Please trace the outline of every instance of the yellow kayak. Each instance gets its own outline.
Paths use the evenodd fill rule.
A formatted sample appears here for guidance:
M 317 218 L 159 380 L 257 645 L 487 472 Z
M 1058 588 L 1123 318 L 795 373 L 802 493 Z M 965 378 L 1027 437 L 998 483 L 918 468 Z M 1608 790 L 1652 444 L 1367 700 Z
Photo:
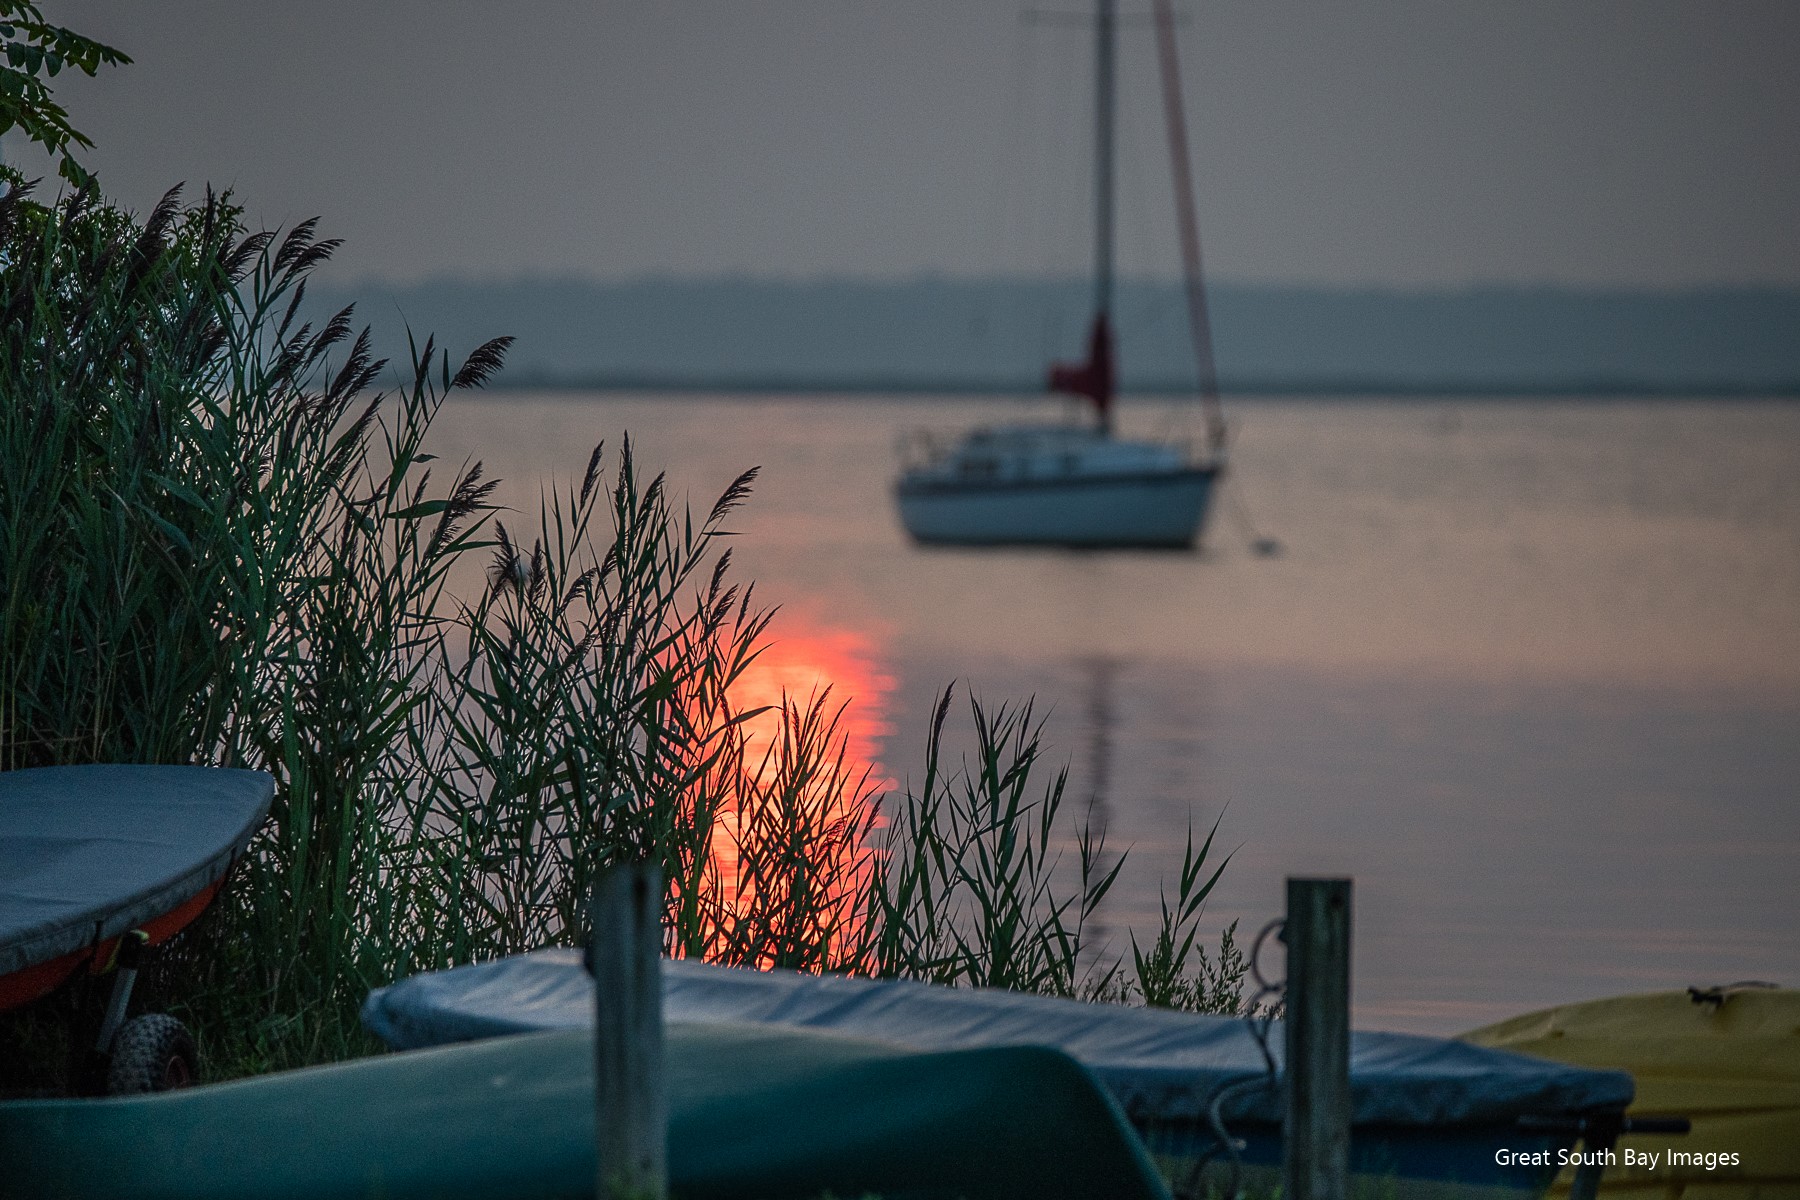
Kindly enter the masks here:
M 1756 984 L 1620 997 L 1542 1010 L 1466 1033 L 1462 1040 L 1581 1066 L 1621 1069 L 1632 1073 L 1638 1086 L 1630 1117 L 1690 1117 L 1693 1131 L 1685 1136 L 1632 1135 L 1621 1138 L 1602 1180 L 1602 1196 L 1667 1200 L 1789 1200 L 1800 1197 L 1800 991 Z M 1572 1173 L 1565 1170 L 1555 1189 L 1566 1190 Z

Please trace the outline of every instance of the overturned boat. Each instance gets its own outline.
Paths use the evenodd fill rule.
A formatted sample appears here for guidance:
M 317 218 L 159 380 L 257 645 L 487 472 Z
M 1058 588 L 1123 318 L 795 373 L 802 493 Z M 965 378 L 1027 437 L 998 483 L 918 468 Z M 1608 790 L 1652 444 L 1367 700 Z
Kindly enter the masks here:
M 672 960 L 663 965 L 663 1013 L 668 1026 L 781 1030 L 866 1040 L 920 1054 L 1035 1046 L 1058 1050 L 1082 1064 L 1107 1089 L 1171 1181 L 1225 1185 L 1233 1151 L 1248 1184 L 1273 1186 L 1279 1179 L 1281 1095 L 1256 1037 L 1243 1020 L 917 983 L 735 969 Z M 1397 1197 L 1525 1197 L 1540 1195 L 1556 1175 L 1555 1156 L 1575 1145 L 1577 1117 L 1623 1111 L 1634 1095 L 1629 1075 L 1554 1063 L 1450 1040 L 1393 1033 L 1355 1033 L 1351 1044 L 1352 1133 L 1351 1168 L 1359 1184 Z M 394 1048 L 428 1046 L 546 1030 L 582 1030 L 592 1025 L 594 987 L 576 950 L 547 950 L 499 961 L 416 976 L 372 993 L 363 1010 L 364 1025 Z M 1281 1054 L 1281 1026 L 1263 1030 L 1277 1070 Z M 1217 1136 L 1214 1117 L 1229 1129 L 1230 1152 Z
M 589 1030 L 563 1030 L 374 1058 L 147 1096 L 101 1100 L 49 1100 L 0 1103 L 0 1196 L 108 1200 L 310 1200 L 375 1197 L 387 1200 L 540 1200 L 593 1197 L 596 1174 L 594 1037 Z M 852 1038 L 767 1027 L 674 1025 L 668 1029 L 664 1066 L 669 1107 L 668 1160 L 671 1193 L 692 1200 L 878 1194 L 936 1200 L 1076 1200 L 1101 1195 L 1128 1200 L 1168 1200 L 1151 1162 L 1107 1095 L 1080 1066 L 1052 1050 L 1010 1048 L 923 1055 Z

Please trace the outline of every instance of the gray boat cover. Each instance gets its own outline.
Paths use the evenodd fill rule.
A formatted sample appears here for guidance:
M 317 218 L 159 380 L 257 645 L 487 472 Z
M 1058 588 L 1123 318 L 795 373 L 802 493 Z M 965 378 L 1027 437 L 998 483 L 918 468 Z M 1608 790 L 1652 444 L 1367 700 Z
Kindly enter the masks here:
M 982 989 L 726 968 L 690 961 L 664 961 L 664 1015 L 669 1024 L 755 1024 L 833 1032 L 926 1052 L 1027 1045 L 1055 1047 L 1084 1064 L 1105 1084 L 1134 1122 L 1199 1120 L 1216 1092 L 1226 1084 L 1267 1076 L 1266 1067 L 1245 1021 L 1162 1010 L 1087 1003 Z M 1590 1070 L 1432 1037 L 1361 1031 L 1352 1035 L 1351 1072 L 1354 1123 L 1402 1126 L 1511 1125 L 1521 1115 L 1553 1115 L 1624 1109 L 1633 1097 L 1633 1081 L 1623 1072 Z M 415 976 L 370 994 L 362 1010 L 363 1023 L 391 1047 L 403 1049 L 531 1031 L 585 1027 L 593 1021 L 594 989 L 577 950 L 545 950 L 503 960 Z M 1236 1088 L 1222 1110 L 1227 1119 L 1274 1122 L 1280 1119 L 1280 1097 L 1274 1086 Z M 1276 1022 L 1268 1038 L 1279 1066 L 1284 1031 Z
M 86 765 L 0 772 L 0 976 L 95 945 L 174 909 L 220 879 L 265 817 L 274 791 L 271 776 L 255 771 L 177 766 Z

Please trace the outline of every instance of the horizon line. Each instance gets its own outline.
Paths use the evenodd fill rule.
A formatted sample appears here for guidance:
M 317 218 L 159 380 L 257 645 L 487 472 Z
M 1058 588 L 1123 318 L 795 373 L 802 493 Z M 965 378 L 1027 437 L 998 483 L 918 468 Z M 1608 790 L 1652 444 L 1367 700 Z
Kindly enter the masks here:
M 583 286 L 598 289 L 619 289 L 652 286 L 754 286 L 798 289 L 822 287 L 908 288 L 926 285 L 963 286 L 1091 287 L 1091 279 L 1082 274 L 966 273 L 923 271 L 905 275 L 863 275 L 828 273 L 801 275 L 731 271 L 704 273 L 669 271 L 603 276 L 522 268 L 512 273 L 446 271 L 409 278 L 366 274 L 335 281 L 322 277 L 315 285 L 328 291 L 362 288 L 400 290 L 437 286 L 501 288 L 523 286 Z M 1755 293 L 1800 297 L 1800 281 L 1741 280 L 1643 283 L 1493 280 L 1436 283 L 1291 281 L 1227 278 L 1207 280 L 1207 290 L 1327 293 L 1345 295 L 1421 296 L 1461 296 L 1498 293 L 1670 297 Z M 1125 275 L 1116 280 L 1119 286 L 1180 289 L 1182 282 L 1177 276 Z
M 1710 379 L 1655 381 L 1619 377 L 1571 378 L 1546 380 L 1390 379 L 1345 377 L 1338 379 L 1272 378 L 1220 381 L 1221 395 L 1238 398 L 1379 396 L 1383 397 L 1546 398 L 1767 399 L 1773 401 L 1800 399 L 1800 379 L 1765 381 Z M 564 391 L 683 393 L 701 395 L 795 395 L 1012 396 L 1025 400 L 1051 397 L 1039 381 L 981 379 L 878 377 L 685 376 L 615 373 L 575 376 L 525 370 L 515 373 L 504 371 L 485 386 L 489 392 Z M 1120 386 L 1119 396 L 1180 398 L 1196 394 L 1192 383 L 1150 379 Z

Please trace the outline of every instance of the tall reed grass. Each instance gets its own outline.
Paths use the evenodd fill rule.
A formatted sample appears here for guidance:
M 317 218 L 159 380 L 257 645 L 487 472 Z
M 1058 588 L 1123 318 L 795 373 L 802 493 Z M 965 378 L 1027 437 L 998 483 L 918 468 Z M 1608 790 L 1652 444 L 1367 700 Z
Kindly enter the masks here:
M 597 447 L 577 480 L 550 488 L 526 526 L 496 509 L 480 463 L 438 464 L 428 436 L 448 394 L 479 386 L 502 366 L 507 338 L 480 346 L 457 367 L 430 341 L 411 347 L 396 382 L 345 311 L 308 323 L 305 279 L 334 249 L 308 222 L 282 235 L 248 231 L 228 195 L 184 206 L 173 192 L 141 223 L 84 190 L 47 208 L 15 177 L 0 209 L 0 767 L 93 761 L 203 763 L 267 769 L 278 781 L 273 813 L 214 910 L 169 957 L 168 993 L 235 1073 L 341 1057 L 365 1049 L 354 1015 L 368 989 L 414 971 L 580 940 L 593 872 L 613 861 L 651 857 L 663 867 L 669 952 L 735 964 L 894 976 L 1221 1010 L 1236 1007 L 1243 968 L 1228 938 L 1211 954 L 1196 941 L 1205 899 L 1218 879 L 1210 835 L 1190 851 L 1155 938 L 1129 955 L 1087 934 L 1123 863 L 1063 813 L 1065 774 L 1043 771 L 1040 727 L 1029 708 L 969 706 L 971 742 L 959 757 L 947 747 L 948 689 L 934 712 L 919 784 L 884 799 L 847 759 L 841 704 L 827 692 L 765 714 L 736 706 L 732 687 L 757 655 L 773 613 L 735 584 L 721 535 L 755 479 L 749 470 L 703 512 L 690 511 L 639 470 L 627 438 L 611 456 Z M 473 557 L 489 567 L 478 595 L 451 594 L 452 567 Z

